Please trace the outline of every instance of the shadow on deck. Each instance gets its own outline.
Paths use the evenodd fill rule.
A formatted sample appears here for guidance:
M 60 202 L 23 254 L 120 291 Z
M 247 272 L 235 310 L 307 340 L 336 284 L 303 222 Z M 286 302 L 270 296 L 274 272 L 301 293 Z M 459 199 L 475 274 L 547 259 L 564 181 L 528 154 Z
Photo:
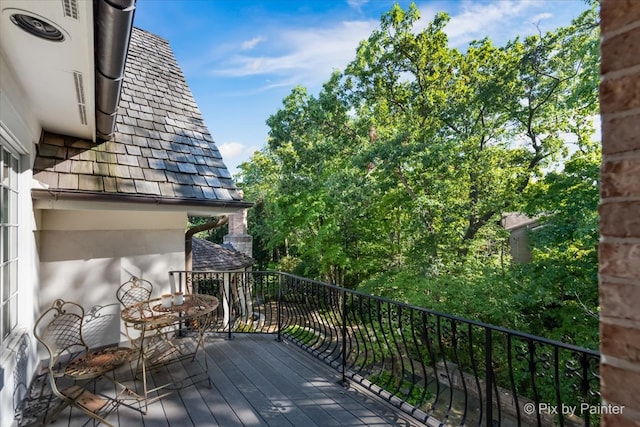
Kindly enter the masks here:
M 209 360 L 209 373 L 214 385 L 209 389 L 206 382 L 179 390 L 150 404 L 146 416 L 123 406 L 109 416 L 108 421 L 116 425 L 127 426 L 306 426 L 422 426 L 426 425 L 353 382 L 348 388 L 342 387 L 340 373 L 289 341 L 276 341 L 273 335 L 257 334 L 235 334 L 232 341 L 219 334 L 207 334 L 205 347 Z M 45 414 L 58 403 L 52 397 L 45 375 L 39 375 L 33 382 L 19 418 L 19 426 L 39 425 Z M 154 382 L 176 382 L 190 371 L 190 361 L 153 371 L 152 376 Z M 91 421 L 77 410 L 65 409 L 53 425 L 81 426 Z M 140 381 L 133 381 L 132 366 L 125 366 L 116 372 L 116 377 L 131 388 L 140 391 Z

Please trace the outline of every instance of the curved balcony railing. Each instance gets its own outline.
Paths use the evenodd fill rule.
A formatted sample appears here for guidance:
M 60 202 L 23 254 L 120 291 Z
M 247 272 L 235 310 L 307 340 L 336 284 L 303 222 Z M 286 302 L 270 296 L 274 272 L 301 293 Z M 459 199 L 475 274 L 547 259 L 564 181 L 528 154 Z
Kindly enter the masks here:
M 609 409 L 601 404 L 599 390 L 599 353 L 592 350 L 385 299 L 285 273 L 274 272 L 196 272 L 173 271 L 170 275 L 176 286 L 183 290 L 216 295 L 221 299 L 215 330 L 226 334 L 255 332 L 272 334 L 293 341 L 340 371 L 344 385 L 357 382 L 421 421 L 431 424 L 477 426 L 579 426 L 599 425 L 600 416 Z

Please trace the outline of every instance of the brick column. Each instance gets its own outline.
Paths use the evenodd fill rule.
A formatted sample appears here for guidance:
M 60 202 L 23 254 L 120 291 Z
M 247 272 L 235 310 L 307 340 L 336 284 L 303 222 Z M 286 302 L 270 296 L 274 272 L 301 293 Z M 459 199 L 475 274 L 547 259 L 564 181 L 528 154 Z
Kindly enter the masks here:
M 252 250 L 252 236 L 247 233 L 247 216 L 248 210 L 244 209 L 229 215 L 228 228 L 228 234 L 223 237 L 223 243 L 232 245 L 236 250 L 250 257 L 253 257 Z M 240 193 L 243 197 L 243 193 L 240 189 Z
M 603 415 L 602 426 L 613 427 L 640 426 L 640 0 L 601 0 L 601 73 L 600 96 L 603 156 L 601 174 L 600 232 L 599 259 L 600 312 L 601 388 L 603 404 L 624 405 L 621 415 Z

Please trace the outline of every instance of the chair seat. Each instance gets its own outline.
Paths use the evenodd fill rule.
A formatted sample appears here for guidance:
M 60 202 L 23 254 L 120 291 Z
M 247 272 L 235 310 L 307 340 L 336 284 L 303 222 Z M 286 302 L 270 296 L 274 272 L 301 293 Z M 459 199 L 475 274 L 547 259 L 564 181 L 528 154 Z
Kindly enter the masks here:
M 133 352 L 132 348 L 120 347 L 110 347 L 99 350 L 92 351 L 76 359 L 67 365 L 64 371 L 65 375 L 77 379 L 85 379 L 98 377 L 122 365 L 131 359 Z
M 71 386 L 71 387 L 61 390 L 61 393 L 81 406 L 91 412 L 97 413 L 107 405 L 109 401 L 93 393 L 78 386 Z

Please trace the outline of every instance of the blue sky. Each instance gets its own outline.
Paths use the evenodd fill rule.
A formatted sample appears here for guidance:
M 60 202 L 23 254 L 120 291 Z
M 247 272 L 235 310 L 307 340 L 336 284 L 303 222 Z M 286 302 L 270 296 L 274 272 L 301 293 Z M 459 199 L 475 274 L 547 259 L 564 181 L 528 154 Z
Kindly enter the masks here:
M 254 151 L 264 147 L 269 133 L 265 120 L 280 108 L 283 99 L 297 84 L 305 87 L 315 95 L 334 69 L 342 70 L 354 57 L 359 41 L 367 38 L 380 21 L 380 16 L 398 2 L 405 10 L 411 1 L 372 0 L 138 0 L 134 25 L 158 35 L 168 40 L 184 73 L 209 129 L 218 146 L 231 173 L 235 174 L 240 163 L 249 159 Z M 421 12 L 421 22 L 417 29 L 429 22 L 438 11 L 446 11 L 452 18 L 446 29 L 451 46 L 462 48 L 470 41 L 487 36 L 500 46 L 517 35 L 525 35 L 566 25 L 588 7 L 583 0 L 501 0 L 483 1 L 463 0 L 415 1 Z

